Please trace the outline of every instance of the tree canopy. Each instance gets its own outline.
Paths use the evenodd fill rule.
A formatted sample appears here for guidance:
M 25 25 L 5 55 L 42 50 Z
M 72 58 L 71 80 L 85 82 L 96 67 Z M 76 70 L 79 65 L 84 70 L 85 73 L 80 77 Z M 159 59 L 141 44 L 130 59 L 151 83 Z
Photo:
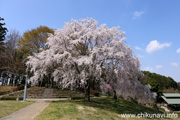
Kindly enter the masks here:
M 18 50 L 22 55 L 22 59 L 26 59 L 29 55 L 33 55 L 34 53 L 38 53 L 42 50 L 40 49 L 45 49 L 48 47 L 45 44 L 47 40 L 48 36 L 48 33 L 53 33 L 54 31 L 48 27 L 44 26 L 40 26 L 35 29 L 29 30 L 23 34 L 23 36 L 18 42 L 17 47 L 18 45 Z

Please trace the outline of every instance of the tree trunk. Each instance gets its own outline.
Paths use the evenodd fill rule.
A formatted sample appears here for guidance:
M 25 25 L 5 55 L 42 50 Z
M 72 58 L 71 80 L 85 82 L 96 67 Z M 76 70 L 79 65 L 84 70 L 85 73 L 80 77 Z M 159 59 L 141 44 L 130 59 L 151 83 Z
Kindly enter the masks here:
M 113 97 L 116 101 L 117 99 L 116 90 L 113 89 Z
M 48 81 L 47 86 L 48 89 L 49 87 L 50 81 L 48 77 L 47 76 Z
M 53 80 L 50 76 L 51 86 L 52 89 L 53 87 Z
M 5 80 L 3 76 L 2 78 L 2 84 L 4 87 L 5 84 Z
M 13 79 L 14 75 L 11 74 L 11 77 L 8 78 L 10 78 L 9 85 L 13 85 Z M 8 76 L 9 76 L 9 75 L 8 74 Z
M 40 86 L 38 87 L 42 87 L 43 80 L 40 81 Z
M 85 99 L 88 101 L 90 101 L 90 87 L 89 80 L 88 80 L 86 85 L 85 88 Z
M 15 86 L 16 75 L 14 75 L 13 82 L 13 86 Z
M 93 90 L 95 90 L 95 80 L 93 80 L 92 87 Z
M 8 77 L 5 77 L 5 84 L 7 87 L 8 83 Z

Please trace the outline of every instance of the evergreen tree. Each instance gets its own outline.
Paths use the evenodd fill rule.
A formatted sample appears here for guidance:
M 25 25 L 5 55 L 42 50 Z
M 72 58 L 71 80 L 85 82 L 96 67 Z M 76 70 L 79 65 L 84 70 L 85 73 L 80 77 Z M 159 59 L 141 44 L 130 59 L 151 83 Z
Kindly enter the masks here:
M 4 44 L 5 36 L 7 32 L 7 28 L 6 27 L 2 27 L 6 24 L 4 23 L 0 23 L 0 50 L 1 52 L 4 48 Z M 5 18 L 1 18 L 0 16 L 0 21 L 3 21 L 4 19 Z

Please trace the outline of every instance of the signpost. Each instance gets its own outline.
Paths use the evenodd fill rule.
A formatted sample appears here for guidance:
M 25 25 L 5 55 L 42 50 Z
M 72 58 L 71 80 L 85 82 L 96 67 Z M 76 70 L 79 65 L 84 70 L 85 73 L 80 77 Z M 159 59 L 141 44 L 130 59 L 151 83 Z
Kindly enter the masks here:
M 24 89 L 24 94 L 23 101 L 26 102 L 26 98 L 27 90 L 27 85 L 28 75 L 24 75 L 26 76 Z

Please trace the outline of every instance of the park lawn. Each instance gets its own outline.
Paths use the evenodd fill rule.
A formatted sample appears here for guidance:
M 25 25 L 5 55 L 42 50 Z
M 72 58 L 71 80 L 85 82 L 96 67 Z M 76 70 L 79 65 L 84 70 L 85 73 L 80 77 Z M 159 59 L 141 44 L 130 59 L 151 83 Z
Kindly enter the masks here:
M 19 101 L 0 101 L 0 118 L 4 117 L 16 111 L 20 110 L 20 109 L 25 107 L 35 102 L 33 101 L 29 101 L 25 102 Z
M 115 120 L 124 119 L 122 118 L 121 118 L 120 114 L 135 114 L 143 112 L 143 113 L 147 112 L 148 113 L 162 113 L 159 111 L 157 111 L 153 109 L 128 101 L 122 99 L 118 99 L 118 101 L 116 102 L 111 98 L 94 98 L 96 99 L 92 99 L 91 102 L 84 101 L 80 100 L 72 101 L 61 101 L 51 102 L 51 104 L 35 119 L 38 120 L 72 120 L 70 119 L 77 120 Z

